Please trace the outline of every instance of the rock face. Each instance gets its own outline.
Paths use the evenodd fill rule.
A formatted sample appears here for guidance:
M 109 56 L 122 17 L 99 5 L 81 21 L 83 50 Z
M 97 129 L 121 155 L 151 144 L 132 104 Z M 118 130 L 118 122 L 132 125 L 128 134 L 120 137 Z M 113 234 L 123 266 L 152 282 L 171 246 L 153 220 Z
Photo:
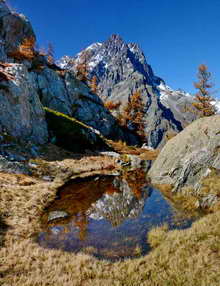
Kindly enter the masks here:
M 185 187 L 194 187 L 195 192 L 199 192 L 201 179 L 207 176 L 210 172 L 210 168 L 220 169 L 220 115 L 215 115 L 215 116 L 204 118 L 197 120 L 187 127 L 179 134 L 169 141 L 165 146 L 154 163 L 148 174 L 151 178 L 153 183 L 160 184 L 169 184 L 173 185 L 173 191 L 180 191 Z
M 16 50 L 23 41 L 24 39 L 31 38 L 36 39 L 32 28 L 25 16 L 14 13 L 8 8 L 4 1 L 0 1 L 0 61 L 5 63 L 0 66 L 0 103 L 1 107 L 0 118 L 0 131 L 7 131 L 7 133 L 15 137 L 29 140 L 33 142 L 42 144 L 46 142 L 48 137 L 47 127 L 44 116 L 44 112 L 36 89 L 33 76 L 28 70 L 24 62 L 16 63 L 16 59 L 10 58 L 10 54 Z
M 151 67 L 147 62 L 143 53 L 137 45 L 132 43 L 128 44 L 125 43 L 119 35 L 112 35 L 106 42 L 93 44 L 74 58 L 67 57 L 67 56 L 60 60 L 59 65 L 63 67 L 75 70 L 80 59 L 86 52 L 89 69 L 89 77 L 97 76 L 99 96 L 105 101 L 121 102 L 120 111 L 126 106 L 130 98 L 135 91 L 139 90 L 142 96 L 142 100 L 145 106 L 145 115 L 143 120 L 145 127 L 145 133 L 148 140 L 148 145 L 155 147 L 164 144 L 164 136 L 166 132 L 171 130 L 178 133 L 182 128 L 181 124 L 174 116 L 170 109 L 166 108 L 160 101 L 160 95 L 158 87 L 164 81 L 156 76 L 154 74 Z
M 12 12 L 5 3 L 5 1 L 0 1 L 0 61 L 6 61 L 8 57 L 9 54 L 14 52 L 19 46 L 23 41 L 24 39 L 31 38 L 35 39 L 36 38 L 34 32 L 30 23 L 27 18 L 23 15 Z M 12 59 L 9 60 L 12 61 Z
M 42 72 L 35 74 L 38 92 L 40 95 L 41 100 L 44 106 L 48 107 L 73 117 L 98 130 L 106 137 L 117 140 L 124 140 L 131 144 L 138 144 L 139 141 L 137 137 L 127 130 L 125 131 L 119 127 L 116 120 L 104 106 L 101 99 L 96 95 L 91 92 L 87 85 L 75 78 L 74 74 L 70 71 L 65 71 L 63 76 L 61 77 L 57 71 L 46 67 Z
M 56 110 L 79 120 L 98 130 L 105 136 L 111 139 L 127 141 L 130 144 L 138 144 L 140 139 L 131 132 L 123 129 L 117 124 L 116 120 L 104 106 L 101 99 L 96 95 L 92 94 L 88 86 L 82 82 L 76 79 L 73 73 L 65 70 L 62 70 L 57 66 L 48 62 L 46 57 L 42 55 L 32 47 L 28 47 L 31 53 L 31 57 L 19 56 L 15 56 L 17 51 L 20 51 L 21 44 L 29 38 L 34 43 L 36 38 L 30 23 L 23 15 L 12 12 L 7 6 L 4 1 L 0 1 L 0 102 L 1 106 L 0 119 L 0 132 L 5 131 L 10 135 L 36 143 L 46 143 L 48 139 L 48 131 L 43 106 Z
M 15 79 L 9 80 L 4 80 L 0 81 L 0 104 L 1 108 L 0 117 L 0 129 L 6 129 L 9 134 L 15 137 L 20 138 L 25 138 L 36 143 L 40 143 L 41 144 L 46 142 L 48 134 L 47 131 L 47 126 L 45 121 L 44 112 L 37 92 L 34 86 L 34 80 L 32 76 L 28 71 L 25 65 L 19 64 L 11 64 L 3 70 L 10 75 Z

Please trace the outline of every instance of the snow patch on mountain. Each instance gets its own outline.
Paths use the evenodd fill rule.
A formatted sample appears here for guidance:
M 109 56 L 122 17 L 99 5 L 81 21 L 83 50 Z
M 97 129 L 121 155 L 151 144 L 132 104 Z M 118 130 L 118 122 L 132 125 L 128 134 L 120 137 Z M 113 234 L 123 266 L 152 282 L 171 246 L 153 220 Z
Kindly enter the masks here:
M 182 90 L 174 90 L 167 85 L 162 82 L 156 87 L 159 89 L 160 93 L 160 98 L 161 100 L 165 100 L 169 98 L 170 96 L 183 97 L 181 96 L 188 97 L 189 99 L 194 97 L 193 96 L 193 95 Z
M 103 45 L 101 44 L 103 43 L 96 42 L 98 43 L 94 43 L 87 47 L 86 50 L 93 50 L 98 48 Z
M 91 58 L 88 65 L 90 69 L 92 69 L 98 65 L 103 59 L 103 55 L 98 54 L 93 57 L 91 57 Z
M 219 114 L 220 114 L 220 100 L 214 100 L 216 101 L 212 101 L 211 104 L 215 106 L 216 110 L 216 113 Z

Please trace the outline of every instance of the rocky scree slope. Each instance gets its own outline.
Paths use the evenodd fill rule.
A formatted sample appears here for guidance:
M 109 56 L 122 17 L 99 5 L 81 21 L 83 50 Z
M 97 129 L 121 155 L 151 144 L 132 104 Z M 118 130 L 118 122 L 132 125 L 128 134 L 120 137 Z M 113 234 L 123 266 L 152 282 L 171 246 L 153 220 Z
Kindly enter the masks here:
M 1 108 L 0 117 L 0 132 L 9 134 L 19 139 L 28 140 L 36 144 L 42 144 L 48 142 L 48 128 L 43 107 L 45 106 L 75 118 L 98 130 L 105 136 L 112 139 L 127 141 L 130 144 L 136 144 L 139 142 L 137 137 L 130 132 L 123 129 L 118 125 L 115 119 L 111 114 L 104 106 L 101 99 L 96 95 L 91 92 L 87 85 L 76 79 L 74 75 L 71 71 L 63 70 L 54 64 L 48 62 L 47 57 L 34 49 L 34 45 L 36 37 L 30 23 L 25 16 L 11 11 L 4 1 L 0 1 L 0 104 Z M 30 43 L 22 52 L 21 47 L 26 40 Z M 28 54 L 25 53 L 25 49 Z
M 220 170 L 220 115 L 216 115 L 211 117 L 207 117 L 197 120 L 188 126 L 180 133 L 169 141 L 163 148 L 150 170 L 148 174 L 151 179 L 153 184 L 168 184 L 172 186 L 172 192 L 184 192 L 184 189 L 189 188 L 193 188 L 195 196 L 201 196 L 200 204 L 202 205 L 209 206 L 219 201 L 218 194 L 201 194 L 201 186 L 202 180 L 208 176 L 213 169 Z
M 147 62 L 143 53 L 137 44 L 132 43 L 126 44 L 119 35 L 112 35 L 108 40 L 102 43 L 96 43 L 90 46 L 73 58 L 66 56 L 61 59 L 58 63 L 60 67 L 72 70 L 76 70 L 77 65 L 81 61 L 81 57 L 86 54 L 87 60 L 87 64 L 89 68 L 89 79 L 96 75 L 99 95 L 104 101 L 121 102 L 119 113 L 121 112 L 128 102 L 133 93 L 137 90 L 141 92 L 142 98 L 145 108 L 145 115 L 143 119 L 145 127 L 146 140 L 150 146 L 155 147 L 162 146 L 165 142 L 164 138 L 167 131 L 178 132 L 182 130 L 181 122 L 176 118 L 174 116 L 173 112 L 160 102 L 160 91 L 158 87 L 165 82 L 162 79 L 154 75 L 152 68 Z M 128 127 L 132 130 L 132 124 Z

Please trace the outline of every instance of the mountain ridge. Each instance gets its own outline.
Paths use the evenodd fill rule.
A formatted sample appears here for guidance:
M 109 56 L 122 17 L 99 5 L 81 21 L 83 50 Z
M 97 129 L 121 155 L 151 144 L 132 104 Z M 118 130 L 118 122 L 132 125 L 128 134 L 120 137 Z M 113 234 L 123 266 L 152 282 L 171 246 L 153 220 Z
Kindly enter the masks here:
M 64 68 L 71 69 L 76 71 L 77 65 L 80 61 L 81 56 L 86 54 L 87 58 L 88 72 L 88 78 L 97 77 L 98 94 L 104 102 L 111 101 L 116 102 L 120 101 L 119 113 L 121 113 L 129 102 L 131 97 L 137 90 L 141 92 L 143 102 L 145 110 L 145 114 L 143 120 L 145 127 L 144 131 L 145 135 L 144 141 L 150 146 L 155 148 L 165 145 L 165 134 L 170 131 L 177 133 L 182 130 L 182 125 L 165 106 L 161 106 L 159 98 L 159 91 L 158 86 L 166 83 L 160 78 L 155 75 L 152 68 L 148 63 L 143 52 L 137 44 L 133 43 L 125 43 L 119 35 L 113 35 L 102 43 L 96 43 L 91 45 L 87 48 L 79 53 L 74 58 L 68 57 L 63 58 L 57 63 Z M 133 128 L 132 124 L 129 124 L 130 128 Z

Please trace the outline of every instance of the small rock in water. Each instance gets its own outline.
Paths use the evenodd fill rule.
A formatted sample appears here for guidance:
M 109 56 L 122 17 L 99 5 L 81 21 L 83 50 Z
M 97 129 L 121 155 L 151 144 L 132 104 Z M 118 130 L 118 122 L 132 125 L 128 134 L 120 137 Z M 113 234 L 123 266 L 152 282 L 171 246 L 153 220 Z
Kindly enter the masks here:
M 110 156 L 116 158 L 120 158 L 120 154 L 117 153 L 112 151 L 103 151 L 105 152 L 100 152 L 101 155 Z
M 44 176 L 41 178 L 45 181 L 52 181 L 52 178 L 49 176 Z
M 53 211 L 49 213 L 48 218 L 48 222 L 49 222 L 53 220 L 61 218 L 65 218 L 69 216 L 67 212 L 63 211 Z
M 141 148 L 144 149 L 149 150 L 153 150 L 155 149 L 149 146 L 145 143 L 144 143 Z

